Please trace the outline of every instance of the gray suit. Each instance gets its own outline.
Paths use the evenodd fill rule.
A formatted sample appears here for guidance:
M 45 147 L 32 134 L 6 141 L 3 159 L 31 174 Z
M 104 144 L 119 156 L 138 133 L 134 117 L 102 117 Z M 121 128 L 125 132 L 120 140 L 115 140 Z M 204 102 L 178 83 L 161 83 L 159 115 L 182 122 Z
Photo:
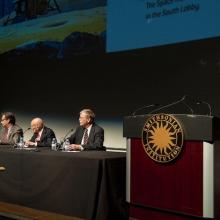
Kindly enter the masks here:
M 13 125 L 10 130 L 8 136 L 8 140 L 7 142 L 3 141 L 2 141 L 5 128 L 1 128 L 3 129 L 0 131 L 0 136 L 1 144 L 14 144 L 18 142 L 21 136 L 23 136 L 23 130 L 17 125 Z

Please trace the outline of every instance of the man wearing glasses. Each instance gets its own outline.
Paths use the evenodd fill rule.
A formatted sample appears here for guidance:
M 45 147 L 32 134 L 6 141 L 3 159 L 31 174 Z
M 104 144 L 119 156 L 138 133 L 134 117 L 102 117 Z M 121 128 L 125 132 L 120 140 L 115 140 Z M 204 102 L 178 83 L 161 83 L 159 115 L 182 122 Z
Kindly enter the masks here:
M 103 146 L 104 138 L 104 129 L 96 124 L 94 120 L 95 120 L 95 116 L 94 112 L 90 109 L 83 109 L 80 113 L 79 120 L 80 126 L 77 127 L 75 132 L 69 137 L 70 145 L 70 150 L 76 150 L 80 151 L 85 150 L 105 150 L 105 147 Z
M 17 124 L 16 126 L 16 121 L 15 116 L 13 113 L 9 112 L 5 112 L 1 114 L 1 122 L 2 128 L 0 132 L 0 144 L 8 144 L 13 145 L 19 141 L 20 137 L 24 136 L 23 135 L 23 131 Z

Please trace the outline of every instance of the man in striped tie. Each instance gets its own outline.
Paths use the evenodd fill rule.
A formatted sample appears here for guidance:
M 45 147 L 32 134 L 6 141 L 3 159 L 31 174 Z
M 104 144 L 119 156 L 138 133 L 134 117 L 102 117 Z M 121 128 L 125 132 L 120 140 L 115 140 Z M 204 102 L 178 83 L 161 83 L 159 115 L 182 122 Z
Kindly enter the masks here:
M 83 109 L 80 113 L 79 120 L 80 126 L 76 128 L 75 132 L 69 137 L 70 143 L 70 149 L 73 150 L 80 150 L 78 151 L 87 150 L 102 150 L 104 149 L 103 145 L 104 139 L 104 129 L 96 124 L 94 120 L 95 116 L 94 112 L 90 109 Z

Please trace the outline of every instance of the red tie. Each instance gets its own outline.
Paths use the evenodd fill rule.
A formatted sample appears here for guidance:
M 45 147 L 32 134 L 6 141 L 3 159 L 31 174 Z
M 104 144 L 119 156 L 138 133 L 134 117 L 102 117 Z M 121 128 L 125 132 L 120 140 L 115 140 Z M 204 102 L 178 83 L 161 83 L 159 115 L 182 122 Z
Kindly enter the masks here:
M 84 145 L 88 143 L 88 129 L 85 129 L 84 136 L 83 145 L 84 143 Z

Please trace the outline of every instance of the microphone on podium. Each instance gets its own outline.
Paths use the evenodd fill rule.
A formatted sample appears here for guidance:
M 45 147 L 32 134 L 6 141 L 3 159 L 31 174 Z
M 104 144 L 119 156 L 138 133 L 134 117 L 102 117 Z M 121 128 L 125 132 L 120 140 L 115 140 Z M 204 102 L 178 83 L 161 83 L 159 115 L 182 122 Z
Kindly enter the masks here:
M 183 103 L 190 111 L 191 115 L 195 114 L 194 113 L 194 109 L 193 111 L 192 107 L 190 107 L 187 103 L 183 101 Z
M 211 116 L 212 114 L 212 108 L 211 106 L 208 102 L 204 101 L 200 101 L 202 100 L 196 102 L 198 103 L 195 104 L 201 105 L 199 104 L 204 104 L 208 106 L 209 112 L 208 116 Z
M 189 109 L 191 114 L 194 114 L 194 112 L 192 108 L 186 103 L 184 102 L 187 97 L 187 95 L 185 95 L 180 98 L 182 99 L 178 99 L 178 100 L 171 103 L 167 104 L 155 109 L 148 113 L 151 114 L 160 110 L 176 105 L 180 103 L 182 103 Z
M 159 104 L 154 103 L 156 104 L 151 104 L 144 106 L 143 106 L 139 108 L 134 110 L 132 114 L 132 116 L 135 116 L 138 111 L 151 107 L 155 107 L 161 105 Z

